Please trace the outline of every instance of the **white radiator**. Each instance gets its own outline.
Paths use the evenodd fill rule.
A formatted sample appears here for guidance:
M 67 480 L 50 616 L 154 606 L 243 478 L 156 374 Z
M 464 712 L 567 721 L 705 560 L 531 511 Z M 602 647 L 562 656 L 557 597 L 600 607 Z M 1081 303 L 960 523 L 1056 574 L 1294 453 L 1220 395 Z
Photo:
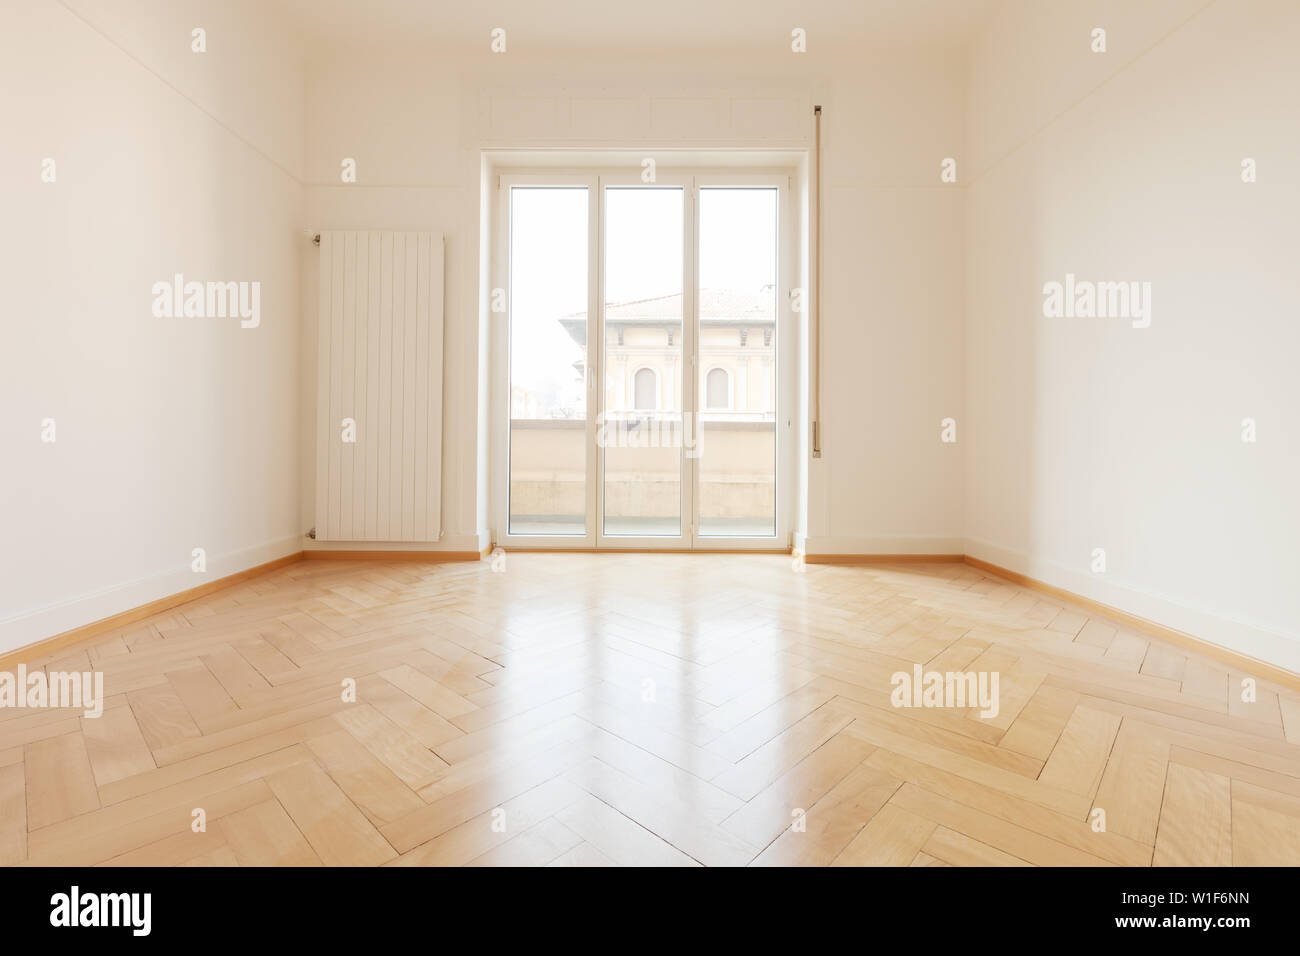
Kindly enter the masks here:
M 442 237 L 423 232 L 339 231 L 320 234 L 319 325 L 315 522 L 317 540 L 432 542 L 441 536 L 441 484 L 444 246 Z

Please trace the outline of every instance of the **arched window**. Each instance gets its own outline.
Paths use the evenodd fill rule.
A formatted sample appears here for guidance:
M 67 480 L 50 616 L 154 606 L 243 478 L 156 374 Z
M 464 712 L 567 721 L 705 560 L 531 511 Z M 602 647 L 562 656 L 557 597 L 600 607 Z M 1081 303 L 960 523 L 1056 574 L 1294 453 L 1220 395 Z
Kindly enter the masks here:
M 729 376 L 726 370 L 722 368 L 713 368 L 706 375 L 706 410 L 726 410 L 730 408 L 730 387 Z
M 653 369 L 646 367 L 637 370 L 634 376 L 634 410 L 653 410 L 657 408 L 657 375 Z

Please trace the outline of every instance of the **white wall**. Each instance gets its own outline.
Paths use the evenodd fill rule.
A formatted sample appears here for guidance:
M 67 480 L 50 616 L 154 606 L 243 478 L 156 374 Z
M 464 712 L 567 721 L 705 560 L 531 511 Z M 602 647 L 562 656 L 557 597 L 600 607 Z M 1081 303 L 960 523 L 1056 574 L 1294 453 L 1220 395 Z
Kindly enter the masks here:
M 1300 352 L 1300 134 L 1295 98 L 1300 85 L 1300 7 L 1291 0 L 1112 2 L 1091 5 L 1026 0 L 1006 4 L 978 37 L 971 56 L 966 167 L 965 525 L 966 552 L 1293 670 L 1300 669 L 1300 418 L 1296 357 Z M 1042 285 L 1068 273 L 1091 280 L 1144 280 L 1152 283 L 1152 325 L 1142 330 L 1121 319 L 1044 319 Z M 1092 27 L 1106 28 L 1108 52 L 1094 55 L 1088 48 Z M 1241 182 L 1241 158 L 1257 159 L 1258 183 Z M 1258 443 L 1241 442 L 1244 417 L 1257 420 Z M 1105 548 L 1106 574 L 1090 571 L 1093 548 Z
M 483 218 L 481 150 L 495 148 L 808 148 L 812 142 L 812 104 L 824 105 L 827 233 L 824 394 L 826 455 L 809 469 L 809 551 L 958 551 L 962 543 L 960 449 L 939 442 L 939 421 L 956 412 L 961 390 L 961 192 L 938 181 L 941 158 L 961 152 L 964 60 L 940 49 L 904 57 L 838 58 L 681 56 L 655 59 L 594 52 L 552 57 L 433 58 L 421 51 L 347 49 L 317 55 L 308 68 L 306 217 L 312 228 L 422 228 L 447 235 L 444 539 L 426 546 L 458 550 L 487 544 L 486 355 L 480 350 Z M 303 401 L 314 395 L 315 264 L 306 259 L 303 271 Z M 340 161 L 347 156 L 358 160 L 358 183 L 340 182 Z M 310 521 L 312 480 L 302 475 L 302 520 Z M 301 436 L 304 461 L 312 461 L 313 437 L 306 423 Z
M 7 6 L 0 41 L 0 109 L 5 147 L 0 153 L 0 262 L 4 262 L 5 346 L 0 353 L 0 499 L 4 504 L 0 573 L 0 653 L 299 549 L 297 436 L 298 273 L 302 147 L 302 71 L 293 36 L 254 0 L 220 4 L 150 0 L 62 3 L 40 0 Z M 261 282 L 260 328 L 242 329 L 238 319 L 155 318 L 151 285 L 178 272 L 190 279 Z M 206 28 L 208 53 L 191 53 L 191 29 Z M 200 546 L 207 552 L 207 573 L 191 572 L 191 551 Z M 41 421 L 55 418 L 57 441 L 41 442 Z M 54 158 L 57 180 L 41 183 L 42 159 Z
M 940 182 L 942 160 L 962 157 L 964 57 L 953 52 L 927 57 L 873 57 L 833 76 L 823 132 L 823 457 L 810 462 L 808 553 L 960 553 L 962 544 L 961 467 L 962 443 L 941 442 L 942 419 L 960 419 L 962 323 L 962 192 L 959 184 Z

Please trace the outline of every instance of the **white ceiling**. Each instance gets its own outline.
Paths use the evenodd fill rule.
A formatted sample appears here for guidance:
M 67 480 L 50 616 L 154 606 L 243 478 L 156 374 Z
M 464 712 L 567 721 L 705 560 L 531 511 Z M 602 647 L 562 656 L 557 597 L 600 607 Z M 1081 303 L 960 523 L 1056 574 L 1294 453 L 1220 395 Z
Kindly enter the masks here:
M 998 0 L 670 0 L 363 0 L 276 0 L 307 41 L 328 45 L 367 44 L 420 45 L 446 52 L 487 53 L 491 29 L 506 28 L 510 52 L 549 52 L 573 50 L 666 52 L 708 49 L 758 53 L 789 49 L 791 30 L 799 26 L 806 31 L 809 54 L 821 49 L 842 51 L 856 47 L 875 50 L 903 47 L 956 47 L 964 45 Z

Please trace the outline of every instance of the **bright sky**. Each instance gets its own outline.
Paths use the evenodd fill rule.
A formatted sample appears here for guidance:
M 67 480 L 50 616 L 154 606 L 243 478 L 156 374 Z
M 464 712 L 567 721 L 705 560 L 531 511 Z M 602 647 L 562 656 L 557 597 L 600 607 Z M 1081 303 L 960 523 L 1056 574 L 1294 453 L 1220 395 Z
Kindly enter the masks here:
M 544 402 L 569 403 L 580 398 L 572 365 L 583 353 L 555 319 L 587 309 L 587 189 L 518 187 L 512 189 L 511 232 L 511 383 L 529 389 Z M 683 270 L 683 194 L 681 188 L 611 187 L 606 191 L 605 301 L 613 303 L 681 293 Z M 776 281 L 776 189 L 700 188 L 700 287 L 755 291 Z

